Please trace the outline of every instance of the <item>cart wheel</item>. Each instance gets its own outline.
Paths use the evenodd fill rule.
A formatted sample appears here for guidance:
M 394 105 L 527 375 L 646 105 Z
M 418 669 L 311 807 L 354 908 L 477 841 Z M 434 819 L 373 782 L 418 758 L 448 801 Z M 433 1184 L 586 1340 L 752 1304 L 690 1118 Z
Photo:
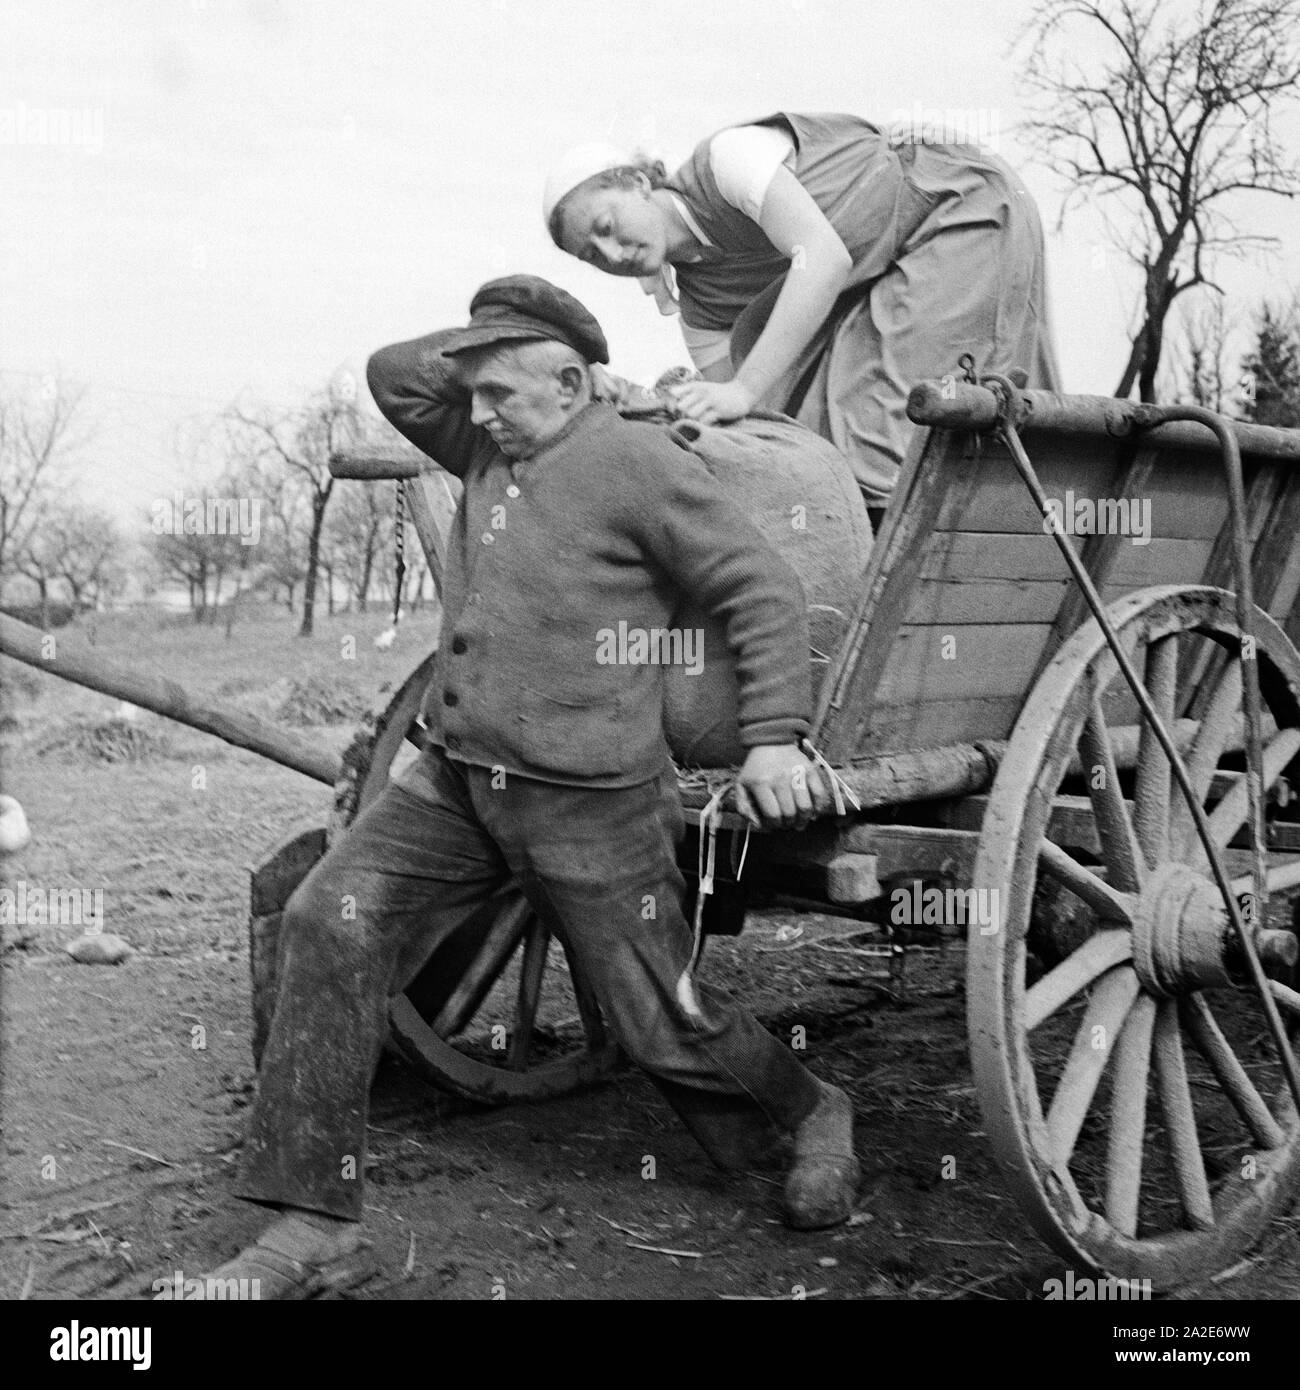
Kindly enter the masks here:
M 1025 703 L 991 793 L 972 880 L 1000 924 L 989 935 L 970 929 L 968 1005 L 973 1067 L 987 1133 L 1020 1201 L 1038 1231 L 1065 1259 L 1109 1277 L 1150 1281 L 1152 1290 L 1189 1282 L 1226 1265 L 1291 1201 L 1300 1175 L 1300 1125 L 1261 1000 L 1245 975 L 1225 909 L 1168 760 L 1144 726 L 1134 773 L 1116 774 L 1112 729 L 1141 717 L 1097 622 L 1081 627 L 1049 666 Z M 1197 706 L 1204 713 L 1184 758 L 1239 895 L 1251 892 L 1250 856 L 1226 848 L 1248 822 L 1251 794 L 1265 795 L 1300 749 L 1300 656 L 1274 621 L 1256 612 L 1256 650 L 1265 726 L 1261 767 L 1239 772 L 1242 649 L 1232 595 L 1211 588 L 1163 588 L 1129 595 L 1109 611 L 1166 727 L 1190 704 L 1193 691 L 1180 695 L 1179 673 L 1202 669 L 1207 650 L 1219 656 Z M 1039 978 L 1028 939 L 1040 876 L 1094 913 L 1093 930 Z M 1055 797 L 1085 797 L 1096 837 L 1092 864 L 1045 838 Z M 1291 934 L 1257 931 L 1256 943 L 1270 977 L 1284 975 L 1297 943 Z M 1298 878 L 1269 862 L 1269 884 L 1292 886 Z
M 608 1034 L 593 992 L 568 953 L 539 920 L 520 892 L 509 887 L 440 945 L 404 994 L 390 1001 L 391 1038 L 419 1073 L 439 1088 L 486 1104 L 553 1097 L 606 1077 L 616 1069 L 619 1054 Z M 381 715 L 358 735 L 345 758 L 345 773 L 337 790 L 333 834 L 344 833 L 356 813 L 376 797 L 392 775 L 419 754 L 424 732 L 418 716 L 433 667 L 430 657 L 407 679 Z

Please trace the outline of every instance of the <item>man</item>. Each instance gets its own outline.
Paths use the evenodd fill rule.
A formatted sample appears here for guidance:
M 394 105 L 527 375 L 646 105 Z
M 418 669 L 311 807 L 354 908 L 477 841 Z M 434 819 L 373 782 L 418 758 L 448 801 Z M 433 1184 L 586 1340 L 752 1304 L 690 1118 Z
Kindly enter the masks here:
M 261 1279 L 263 1296 L 301 1296 L 359 1245 L 368 1089 L 386 1030 L 387 999 L 407 986 L 434 948 L 511 876 L 579 961 L 623 1050 L 669 1091 L 748 1098 L 794 1137 L 795 1158 L 784 1189 L 788 1220 L 806 1229 L 846 1220 L 858 1178 L 848 1097 L 813 1078 L 786 1048 L 726 998 L 694 985 L 674 847 L 683 823 L 662 729 L 662 671 L 655 665 L 611 665 L 596 660 L 602 628 L 666 629 L 685 592 L 725 622 L 736 660 L 745 761 L 739 776 L 741 810 L 767 829 L 805 824 L 824 789 L 797 745 L 809 726 L 806 616 L 799 582 L 695 460 L 652 426 L 628 422 L 592 395 L 591 364 L 609 360 L 601 327 L 575 298 L 535 277 L 515 276 L 486 284 L 472 300 L 470 326 L 383 349 L 370 360 L 369 383 L 380 408 L 404 435 L 465 483 L 449 539 L 441 641 L 425 709 L 430 745 L 361 815 L 295 892 L 282 919 L 280 990 L 243 1155 L 239 1195 L 282 1212 L 256 1243 L 218 1274 Z

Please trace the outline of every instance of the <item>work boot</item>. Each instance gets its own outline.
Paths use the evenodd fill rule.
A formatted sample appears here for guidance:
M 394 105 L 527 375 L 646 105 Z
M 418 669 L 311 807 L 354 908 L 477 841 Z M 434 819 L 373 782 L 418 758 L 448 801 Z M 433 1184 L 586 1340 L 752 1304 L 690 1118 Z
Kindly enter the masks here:
M 251 1245 L 199 1282 L 205 1296 L 250 1297 L 262 1300 L 305 1300 L 331 1289 L 343 1289 L 365 1280 L 375 1271 L 373 1253 L 360 1225 L 298 1208 L 285 1208 Z M 208 1294 L 206 1290 L 223 1285 L 223 1293 Z M 242 1291 L 235 1296 L 227 1292 L 232 1286 Z
M 847 1220 L 853 1208 L 861 1170 L 853 1150 L 853 1109 L 848 1095 L 838 1087 L 819 1082 L 822 1098 L 794 1133 L 794 1160 L 785 1180 L 784 1201 L 787 1223 L 797 1229 L 817 1229 L 837 1225 Z

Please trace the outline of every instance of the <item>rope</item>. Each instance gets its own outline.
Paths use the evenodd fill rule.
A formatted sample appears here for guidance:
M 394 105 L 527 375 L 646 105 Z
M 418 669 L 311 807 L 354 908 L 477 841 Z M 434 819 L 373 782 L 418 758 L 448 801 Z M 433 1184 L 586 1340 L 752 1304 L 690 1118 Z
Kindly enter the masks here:
M 816 766 L 827 774 L 836 815 L 843 818 L 847 813 L 844 799 L 846 795 L 857 811 L 861 811 L 861 804 L 853 790 L 809 739 L 805 737 L 800 742 L 800 749 L 813 761 Z
M 713 893 L 716 861 L 717 832 L 720 824 L 722 802 L 735 785 L 734 777 L 715 790 L 701 812 L 697 868 L 698 886 L 693 917 L 692 950 L 685 974 L 692 975 L 697 965 L 703 942 L 703 916 L 706 897 Z
M 724 801 L 733 796 L 739 782 L 733 770 L 723 775 L 700 769 L 687 774 L 679 774 L 679 784 L 698 787 L 702 784 L 709 790 L 709 798 L 700 813 L 700 833 L 697 862 L 698 886 L 693 913 L 691 957 L 683 977 L 691 977 L 698 963 L 703 943 L 703 917 L 706 898 L 714 892 L 718 835 Z M 799 745 L 801 751 L 826 774 L 837 817 L 847 815 L 845 797 L 851 802 L 855 810 L 861 810 L 860 802 L 852 789 L 808 738 L 803 738 Z M 747 857 L 752 827 L 747 821 L 738 857 L 733 839 L 731 857 L 734 877 L 739 882 Z

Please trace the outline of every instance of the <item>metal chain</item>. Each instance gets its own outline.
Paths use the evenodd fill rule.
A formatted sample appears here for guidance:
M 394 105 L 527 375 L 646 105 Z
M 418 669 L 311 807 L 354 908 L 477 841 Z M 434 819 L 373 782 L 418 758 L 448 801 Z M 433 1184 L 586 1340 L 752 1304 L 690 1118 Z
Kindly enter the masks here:
M 406 568 L 405 555 L 405 482 L 399 478 L 396 483 L 395 520 L 395 586 L 393 616 L 392 621 L 395 628 L 400 621 L 401 617 L 402 592 Z

